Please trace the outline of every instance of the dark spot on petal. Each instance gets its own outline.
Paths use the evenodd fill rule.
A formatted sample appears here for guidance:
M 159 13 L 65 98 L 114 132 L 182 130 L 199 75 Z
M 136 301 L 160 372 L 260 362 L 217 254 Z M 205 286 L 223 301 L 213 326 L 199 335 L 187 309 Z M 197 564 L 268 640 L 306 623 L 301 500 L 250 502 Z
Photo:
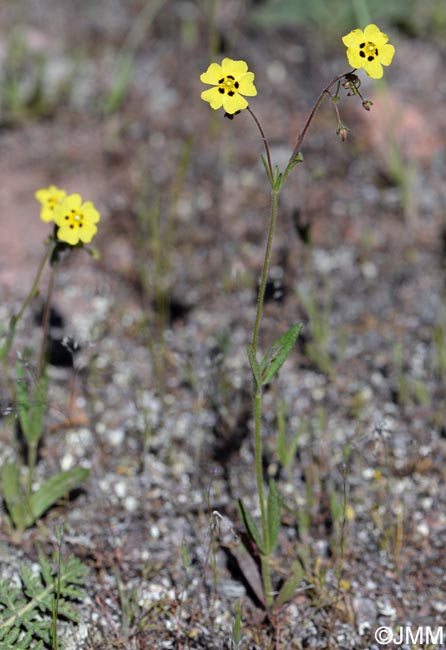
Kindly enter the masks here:
M 72 230 L 74 227 L 74 225 L 72 224 L 69 226 Z
M 361 51 L 360 53 L 359 53 L 362 58 L 365 58 L 365 53 Z
M 227 75 L 227 78 L 230 79 L 234 80 L 235 79 L 234 76 L 230 75 Z
M 69 219 L 69 215 L 66 215 L 65 218 L 65 220 L 68 220 Z
M 231 97 L 235 95 L 235 92 L 231 90 L 231 91 L 228 92 L 228 95 Z
M 221 94 L 224 94 L 225 92 L 226 91 L 222 88 L 220 88 L 218 89 Z
M 224 82 L 224 78 L 223 78 L 219 80 L 218 83 L 220 84 Z
M 73 209 L 71 209 L 71 213 L 74 214 L 75 214 L 75 210 Z
M 363 44 L 362 42 L 359 46 L 361 49 L 365 47 L 365 41 Z
M 367 60 L 370 62 L 374 61 L 375 57 L 373 56 L 369 56 L 368 55 Z
M 378 53 L 378 49 L 375 49 L 375 55 L 378 56 L 379 54 Z
M 236 82 L 235 81 L 234 86 L 237 90 L 239 88 L 239 84 L 240 83 Z

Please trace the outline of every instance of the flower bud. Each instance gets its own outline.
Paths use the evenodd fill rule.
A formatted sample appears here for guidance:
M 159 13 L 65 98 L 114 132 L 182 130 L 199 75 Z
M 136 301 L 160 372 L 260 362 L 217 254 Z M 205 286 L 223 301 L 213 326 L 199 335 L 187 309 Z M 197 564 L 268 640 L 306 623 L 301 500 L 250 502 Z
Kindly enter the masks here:
M 341 124 L 338 128 L 337 127 L 336 133 L 341 139 L 344 143 L 346 141 L 349 130 L 350 131 L 346 126 Z
M 367 111 L 369 111 L 371 110 L 371 106 L 373 106 L 373 102 L 370 100 L 363 100 L 362 103 L 363 108 Z

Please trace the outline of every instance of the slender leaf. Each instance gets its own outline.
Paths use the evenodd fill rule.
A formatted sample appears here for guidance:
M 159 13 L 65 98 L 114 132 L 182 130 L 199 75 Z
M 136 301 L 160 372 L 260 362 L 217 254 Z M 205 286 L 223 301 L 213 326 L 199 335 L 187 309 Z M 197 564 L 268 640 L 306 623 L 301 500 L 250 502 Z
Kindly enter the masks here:
M 235 648 L 239 648 L 239 646 L 242 640 L 243 635 L 242 630 L 242 612 L 240 600 L 235 603 L 234 611 L 235 609 L 235 618 L 233 623 L 232 634 L 232 641 Z
M 303 570 L 301 565 L 299 561 L 295 560 L 292 565 L 292 573 L 291 577 L 286 580 L 283 584 L 276 599 L 275 604 L 278 607 L 280 607 L 291 600 L 294 597 L 296 590 L 299 586 L 303 578 Z
M 267 385 L 278 372 L 286 360 L 294 346 L 298 336 L 302 328 L 302 322 L 294 325 L 284 334 L 276 340 L 266 353 L 260 365 L 262 380 L 262 385 Z
M 248 534 L 252 540 L 256 545 L 262 555 L 265 554 L 265 551 L 263 542 L 256 524 L 250 512 L 243 503 L 240 498 L 238 502 L 240 514 L 246 530 Z
M 269 485 L 269 489 L 267 503 L 267 517 L 269 536 L 269 546 L 268 553 L 272 553 L 275 549 L 277 545 L 279 536 L 281 519 L 281 498 L 275 481 L 271 478 Z
M 5 462 L 2 467 L 1 480 L 3 496 L 5 502 L 13 523 L 19 531 L 23 531 L 27 527 L 28 515 L 20 485 L 19 466 L 15 463 L 11 463 Z
M 75 467 L 70 470 L 57 474 L 46 481 L 37 491 L 33 493 L 30 500 L 31 504 L 31 509 L 35 519 L 41 517 L 44 513 L 47 510 L 59 500 L 72 490 L 82 484 L 87 478 L 89 474 L 89 470 L 85 468 Z
M 262 153 L 260 156 L 265 169 L 268 177 L 272 185 L 273 185 L 274 181 L 272 177 L 271 178 L 271 173 L 266 159 Z
M 43 420 L 46 410 L 46 401 L 48 381 L 45 375 L 41 377 L 39 381 L 34 387 L 34 394 L 32 400 L 24 375 L 24 368 L 23 363 L 20 359 L 16 364 L 17 384 L 18 408 L 19 419 L 21 427 L 26 440 L 30 444 L 37 443 L 42 436 L 43 428 Z

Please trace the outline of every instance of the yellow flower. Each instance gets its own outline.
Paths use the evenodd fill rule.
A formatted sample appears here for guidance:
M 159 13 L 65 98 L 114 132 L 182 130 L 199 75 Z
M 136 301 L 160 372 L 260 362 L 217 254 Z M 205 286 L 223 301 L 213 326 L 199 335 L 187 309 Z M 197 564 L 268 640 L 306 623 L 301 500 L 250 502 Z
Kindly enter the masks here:
M 384 33 L 381 32 L 377 26 L 373 24 L 368 24 L 363 31 L 357 28 L 342 38 L 343 43 L 347 48 L 347 56 L 349 64 L 354 68 L 363 68 L 368 75 L 373 78 L 378 79 L 383 76 L 383 70 L 382 65 L 387 66 L 391 64 L 395 51 L 395 47 L 387 43 L 389 37 Z
M 83 203 L 82 198 L 79 194 L 72 194 L 65 197 L 63 201 L 57 206 L 54 212 L 54 221 L 58 227 L 57 234 L 57 238 L 73 246 L 80 242 L 89 243 L 97 231 L 96 223 L 100 221 L 100 215 L 94 206 L 92 202 L 88 201 Z
M 47 188 L 42 188 L 35 192 L 35 197 L 41 204 L 41 208 L 40 217 L 42 221 L 47 222 L 53 221 L 55 207 L 63 200 L 66 195 L 66 191 L 53 185 L 52 185 Z
M 210 104 L 211 108 L 216 110 L 223 107 L 226 113 L 231 115 L 248 107 L 248 101 L 241 95 L 252 96 L 257 96 L 257 91 L 253 82 L 255 77 L 254 73 L 248 71 L 248 65 L 244 60 L 236 61 L 229 58 L 224 58 L 221 64 L 211 63 L 206 72 L 200 75 L 200 80 L 204 83 L 215 87 L 206 90 L 201 93 L 201 98 Z

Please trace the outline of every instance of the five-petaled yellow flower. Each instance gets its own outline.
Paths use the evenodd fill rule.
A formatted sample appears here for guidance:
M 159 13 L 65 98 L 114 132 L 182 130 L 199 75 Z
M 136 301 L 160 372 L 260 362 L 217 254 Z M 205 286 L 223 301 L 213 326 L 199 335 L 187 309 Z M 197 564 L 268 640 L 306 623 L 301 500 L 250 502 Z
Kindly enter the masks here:
M 253 83 L 255 77 L 254 73 L 248 71 L 248 66 L 246 62 L 242 60 L 236 61 L 229 58 L 224 58 L 221 64 L 211 63 L 206 72 L 200 75 L 200 80 L 204 83 L 215 87 L 206 90 L 201 93 L 201 97 L 204 101 L 209 102 L 210 106 L 216 110 L 222 107 L 226 113 L 231 115 L 248 107 L 248 101 L 242 96 L 257 96 L 257 91 Z
M 41 204 L 40 218 L 45 222 L 50 222 L 54 220 L 54 213 L 55 207 L 66 197 L 66 191 L 51 184 L 48 188 L 42 188 L 35 192 L 35 197 Z
M 364 32 L 360 29 L 355 29 L 341 39 L 347 48 L 347 56 L 349 64 L 354 68 L 363 68 L 368 75 L 373 78 L 378 79 L 383 76 L 383 70 L 382 65 L 387 66 L 391 64 L 395 51 L 395 47 L 387 43 L 389 37 L 384 33 L 374 24 L 370 24 L 365 27 Z
M 100 221 L 100 215 L 94 206 L 92 202 L 88 201 L 83 203 L 82 198 L 79 194 L 72 194 L 65 197 L 61 203 L 57 205 L 54 211 L 54 221 L 58 227 L 57 234 L 57 238 L 73 246 L 80 242 L 89 243 L 97 231 L 96 223 Z

